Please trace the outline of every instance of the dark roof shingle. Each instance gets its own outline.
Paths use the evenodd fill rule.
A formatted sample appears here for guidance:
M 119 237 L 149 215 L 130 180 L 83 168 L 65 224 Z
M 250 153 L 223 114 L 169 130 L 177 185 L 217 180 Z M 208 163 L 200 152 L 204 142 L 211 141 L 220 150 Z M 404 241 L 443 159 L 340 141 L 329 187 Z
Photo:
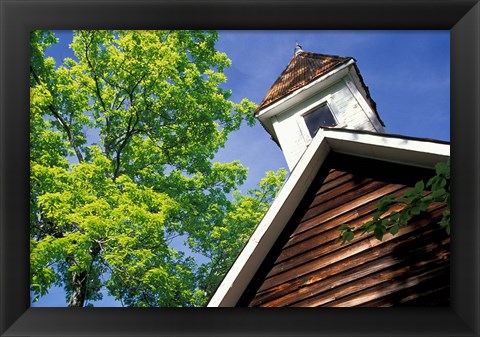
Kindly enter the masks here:
M 255 113 L 302 87 L 330 71 L 334 68 L 353 59 L 350 57 L 344 57 L 306 52 L 302 51 L 295 55 L 285 69 L 271 87 L 262 101 L 255 110 Z

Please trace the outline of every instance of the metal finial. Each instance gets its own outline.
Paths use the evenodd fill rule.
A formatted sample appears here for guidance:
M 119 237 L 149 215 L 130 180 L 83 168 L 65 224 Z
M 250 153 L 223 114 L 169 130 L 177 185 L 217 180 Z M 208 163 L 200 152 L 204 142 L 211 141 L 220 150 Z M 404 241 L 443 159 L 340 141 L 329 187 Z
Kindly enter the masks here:
M 296 41 L 295 51 L 294 49 L 294 54 L 297 55 L 302 52 L 303 52 L 301 45 L 297 42 Z

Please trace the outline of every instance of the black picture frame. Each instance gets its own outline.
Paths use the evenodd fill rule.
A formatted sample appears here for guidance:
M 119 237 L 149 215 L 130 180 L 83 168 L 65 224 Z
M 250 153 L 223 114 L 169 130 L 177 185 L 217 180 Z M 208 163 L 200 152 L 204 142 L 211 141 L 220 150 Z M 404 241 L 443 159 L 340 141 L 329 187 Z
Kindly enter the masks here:
M 387 335 L 404 336 L 420 335 L 437 336 L 478 336 L 480 312 L 479 275 L 480 204 L 479 199 L 480 107 L 480 5 L 477 0 L 368 1 L 364 0 L 303 0 L 211 1 L 193 0 L 161 1 L 149 0 L 85 1 L 63 0 L 0 0 L 1 49 L 0 162 L 0 250 L 0 335 L 5 336 L 316 336 L 362 335 L 381 336 Z M 451 35 L 451 127 L 452 173 L 451 302 L 450 308 L 300 309 L 203 308 L 199 309 L 53 308 L 29 308 L 29 291 L 28 197 L 29 189 L 29 65 L 29 31 L 37 29 L 83 29 L 113 28 L 130 29 L 150 29 L 157 28 L 182 29 L 448 29 Z

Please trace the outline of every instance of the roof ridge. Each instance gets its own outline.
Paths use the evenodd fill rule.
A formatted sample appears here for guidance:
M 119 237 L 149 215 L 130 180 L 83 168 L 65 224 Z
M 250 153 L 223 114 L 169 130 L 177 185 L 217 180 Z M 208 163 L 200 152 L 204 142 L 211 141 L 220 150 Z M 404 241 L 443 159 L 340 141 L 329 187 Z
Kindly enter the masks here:
M 303 51 L 298 54 L 301 56 L 317 56 L 327 58 L 346 59 L 353 59 L 353 57 L 345 56 L 334 55 L 311 52 Z

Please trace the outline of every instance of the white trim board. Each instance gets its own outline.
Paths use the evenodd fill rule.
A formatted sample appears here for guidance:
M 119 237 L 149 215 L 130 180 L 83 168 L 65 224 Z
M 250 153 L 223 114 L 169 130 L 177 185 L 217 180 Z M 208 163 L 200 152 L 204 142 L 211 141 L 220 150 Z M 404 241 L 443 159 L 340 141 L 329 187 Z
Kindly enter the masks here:
M 421 167 L 433 168 L 437 162 L 446 161 L 450 156 L 450 145 L 427 140 L 413 139 L 382 134 L 368 134 L 347 130 L 321 129 L 307 148 L 255 231 L 214 294 L 207 306 L 212 307 L 234 307 L 241 296 L 299 204 L 330 151 Z

